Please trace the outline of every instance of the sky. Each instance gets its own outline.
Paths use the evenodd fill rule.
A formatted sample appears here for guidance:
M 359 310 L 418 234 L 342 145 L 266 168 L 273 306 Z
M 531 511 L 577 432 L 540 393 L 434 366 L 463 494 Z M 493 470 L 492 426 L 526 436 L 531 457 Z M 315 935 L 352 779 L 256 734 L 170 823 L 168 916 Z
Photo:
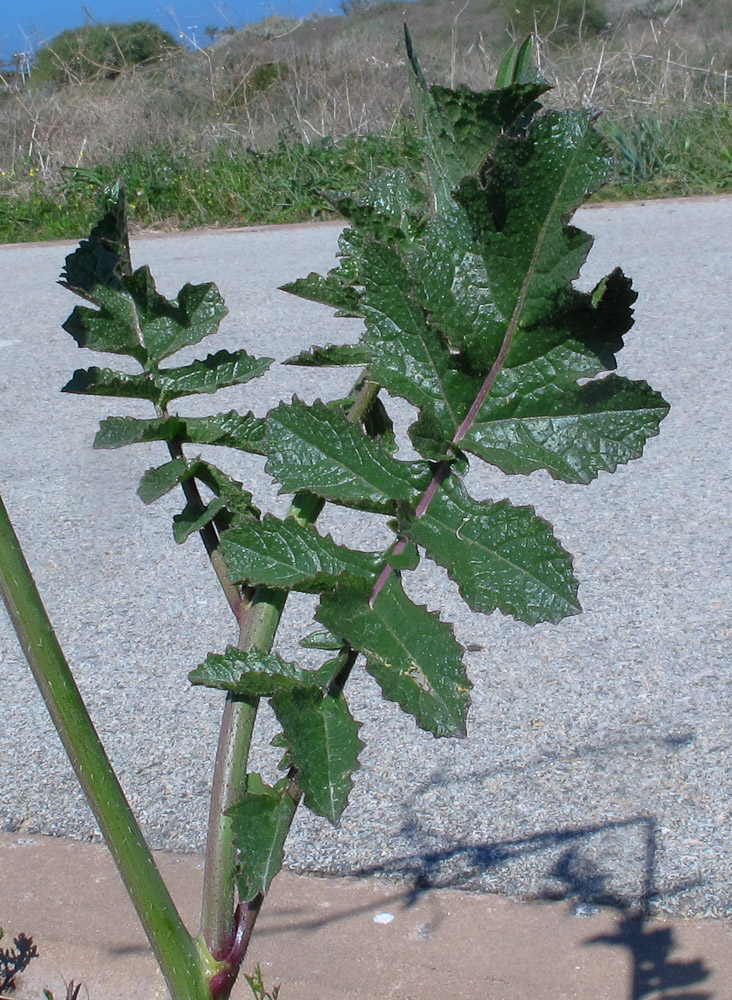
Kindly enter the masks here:
M 234 0 L 230 3 L 219 0 L 0 0 L 0 63 L 6 64 L 14 52 L 36 51 L 43 41 L 48 41 L 67 28 L 78 27 L 88 20 L 86 12 L 99 22 L 142 20 L 154 21 L 175 36 L 182 32 L 202 44 L 206 44 L 205 27 L 211 25 L 224 26 L 232 24 L 238 28 L 247 23 L 253 23 L 273 14 L 286 14 L 298 17 L 315 11 L 320 14 L 339 13 L 338 0 Z

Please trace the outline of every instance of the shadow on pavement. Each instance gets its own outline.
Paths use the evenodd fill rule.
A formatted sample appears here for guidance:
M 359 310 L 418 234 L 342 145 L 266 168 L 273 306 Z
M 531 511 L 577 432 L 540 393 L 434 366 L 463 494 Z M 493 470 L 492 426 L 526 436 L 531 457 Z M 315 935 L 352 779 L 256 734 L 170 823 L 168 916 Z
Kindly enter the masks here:
M 655 888 L 656 823 L 653 817 L 638 816 L 623 820 L 574 828 L 547 831 L 520 838 L 477 844 L 459 844 L 439 850 L 392 859 L 385 863 L 359 869 L 355 875 L 398 875 L 411 881 L 409 897 L 413 903 L 428 889 L 472 887 L 479 875 L 524 855 L 554 848 L 564 848 L 559 857 L 545 872 L 553 887 L 530 895 L 533 899 L 570 902 L 575 916 L 589 915 L 599 906 L 615 909 L 619 917 L 614 933 L 588 939 L 584 944 L 616 946 L 629 952 L 631 972 L 627 1000 L 712 1000 L 714 995 L 707 991 L 690 992 L 689 988 L 708 980 L 712 971 L 701 958 L 685 961 L 672 958 L 677 946 L 672 927 L 651 924 L 652 906 L 662 898 Z M 609 886 L 611 876 L 581 852 L 588 839 L 604 832 L 635 828 L 643 841 L 643 867 L 638 894 L 624 896 Z M 698 885 L 698 880 L 688 880 L 663 893 L 666 898 Z M 460 871 L 453 870 L 456 860 L 460 866 Z

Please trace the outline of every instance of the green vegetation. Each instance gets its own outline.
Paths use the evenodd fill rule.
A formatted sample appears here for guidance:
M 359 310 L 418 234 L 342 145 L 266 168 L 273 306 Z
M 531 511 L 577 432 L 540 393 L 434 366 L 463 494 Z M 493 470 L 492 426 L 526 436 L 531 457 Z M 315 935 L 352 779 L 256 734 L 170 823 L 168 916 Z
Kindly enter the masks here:
M 92 25 L 62 34 L 38 54 L 29 81 L 19 73 L 9 75 L 0 94 L 0 242 L 79 237 L 94 221 L 95 188 L 120 175 L 126 179 L 134 225 L 173 228 L 262 224 L 333 217 L 331 194 L 350 189 L 395 163 L 418 170 L 418 145 L 412 113 L 401 99 L 403 60 L 397 49 L 403 13 L 400 4 L 362 2 L 346 5 L 349 16 L 305 20 L 272 17 L 242 30 L 205 28 L 209 44 L 190 52 L 150 24 Z M 503 0 L 487 8 L 456 7 L 448 0 L 417 0 L 410 4 L 410 22 L 431 78 L 454 87 L 463 82 L 477 92 L 493 81 L 507 39 L 535 29 L 534 52 L 543 76 L 554 86 L 547 105 L 601 111 L 598 127 L 614 146 L 615 174 L 601 198 L 657 197 L 732 192 L 730 101 L 732 97 L 732 29 L 723 0 L 692 4 L 588 0 Z
M 78 84 L 95 78 L 116 79 L 122 71 L 168 55 L 180 47 L 172 36 L 151 22 L 139 21 L 126 24 L 122 23 L 103 24 L 91 23 L 78 28 L 64 31 L 41 49 L 36 57 L 30 78 L 31 86 Z
M 612 20 L 605 7 L 596 0 L 500 0 L 499 6 L 503 11 L 516 35 L 523 36 L 535 32 L 544 38 L 548 38 L 555 44 L 566 45 L 585 38 L 596 36 L 610 27 Z
M 158 146 L 144 152 L 133 151 L 94 169 L 70 168 L 63 171 L 61 181 L 49 186 L 35 173 L 25 179 L 25 196 L 9 195 L 17 177 L 2 178 L 9 196 L 0 199 L 0 242 L 14 242 L 65 238 L 91 227 L 98 213 L 99 189 L 123 176 L 128 190 L 130 215 L 138 226 L 169 229 L 196 226 L 229 226 L 297 222 L 339 215 L 329 196 L 358 189 L 384 169 L 403 165 L 417 172 L 422 166 L 416 134 L 402 127 L 398 134 L 386 137 L 350 136 L 337 145 L 327 139 L 311 144 L 281 142 L 266 154 L 246 149 L 235 155 L 223 144 L 219 144 L 205 161 Z
M 142 416 L 112 415 L 101 422 L 94 447 L 112 449 L 143 442 L 159 442 L 162 463 L 143 473 L 137 493 L 147 505 L 180 488 L 182 509 L 173 518 L 173 538 L 180 543 L 199 534 L 238 628 L 237 643 L 209 656 L 189 673 L 189 682 L 219 691 L 224 708 L 213 777 L 199 936 L 187 931 L 150 852 L 80 696 L 0 499 L 0 590 L 32 671 L 159 963 L 173 1000 L 228 1000 L 266 895 L 283 862 L 285 845 L 298 807 L 336 824 L 345 810 L 366 738 L 379 741 L 379 726 L 367 733 L 351 713 L 352 676 L 365 671 L 380 687 L 385 712 L 397 707 L 436 738 L 466 737 L 472 684 L 453 625 L 413 598 L 422 561 L 444 568 L 472 613 L 500 613 L 531 626 L 581 613 L 571 556 L 535 508 L 470 496 L 467 473 L 486 464 L 510 476 L 545 470 L 554 479 L 580 486 L 637 458 L 668 412 L 668 403 L 648 383 L 614 374 L 638 296 L 618 266 L 588 292 L 573 286 L 594 240 L 570 223 L 577 208 L 611 175 L 612 160 L 588 110 L 543 110 L 540 100 L 549 88 L 528 65 L 529 42 L 507 55 L 498 74 L 502 88 L 484 93 L 428 85 L 406 33 L 409 82 L 424 160 L 424 171 L 389 170 L 335 202 L 350 224 L 340 236 L 338 264 L 325 276 L 312 272 L 282 290 L 360 319 L 351 344 L 312 348 L 289 361 L 292 383 L 286 398 L 264 415 L 234 411 L 186 416 L 184 398 L 247 384 L 265 374 L 274 359 L 222 349 L 193 361 L 178 354 L 216 334 L 227 309 L 214 282 L 184 285 L 172 300 L 160 295 L 148 266 L 133 268 L 123 187 L 108 189 L 104 217 L 65 262 L 61 284 L 82 299 L 62 326 L 80 348 L 100 354 L 105 365 L 124 355 L 122 369 L 93 366 L 75 371 L 63 391 L 138 402 Z M 200 445 L 220 446 L 265 459 L 265 472 L 293 500 L 285 518 L 260 510 L 263 499 L 197 452 Z M 308 404 L 291 391 L 301 387 L 297 369 L 333 366 L 360 370 L 347 397 Z M 280 619 L 293 591 L 316 598 L 296 663 L 277 650 Z M 353 550 L 315 524 L 326 507 L 346 529 L 377 517 L 389 534 L 376 551 Z M 257 715 L 266 701 L 277 719 L 278 762 L 262 774 L 249 770 L 249 751 Z M 248 982 L 258 1000 L 276 998 L 255 974 Z M 397 443 L 408 435 L 414 454 L 405 458 Z

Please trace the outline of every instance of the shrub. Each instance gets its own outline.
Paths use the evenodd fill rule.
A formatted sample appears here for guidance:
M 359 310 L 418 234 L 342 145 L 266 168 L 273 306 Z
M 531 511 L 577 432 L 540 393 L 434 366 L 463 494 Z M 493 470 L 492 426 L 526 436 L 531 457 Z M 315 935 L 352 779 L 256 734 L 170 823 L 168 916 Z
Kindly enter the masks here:
M 146 21 L 137 21 L 129 23 L 87 24 L 79 28 L 65 30 L 39 51 L 31 75 L 31 82 L 38 85 L 49 84 L 62 85 L 97 78 L 115 79 L 126 67 L 142 64 L 166 55 L 178 49 L 179 45 L 172 36 L 157 25 Z
M 565 43 L 581 37 L 598 35 L 605 29 L 610 21 L 610 16 L 598 0 L 503 0 L 502 6 L 516 36 L 521 37 L 534 32 L 546 37 L 559 44 Z

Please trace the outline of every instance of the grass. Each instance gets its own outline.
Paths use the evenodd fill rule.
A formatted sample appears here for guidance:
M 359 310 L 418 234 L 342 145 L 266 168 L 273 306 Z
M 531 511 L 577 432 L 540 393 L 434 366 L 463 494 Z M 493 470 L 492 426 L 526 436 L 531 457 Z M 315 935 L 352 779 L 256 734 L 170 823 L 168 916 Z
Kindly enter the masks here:
M 348 18 L 323 18 L 301 22 L 274 17 L 195 52 L 180 52 L 154 65 L 72 86 L 43 88 L 12 78 L 0 96 L 0 242 L 80 237 L 96 219 L 99 185 L 123 175 L 136 225 L 164 229 L 294 222 L 334 216 L 326 194 L 354 190 L 382 168 L 398 165 L 421 169 L 411 123 L 392 95 L 404 92 L 404 63 L 400 40 L 402 6 L 369 4 Z M 608 14 L 609 27 L 602 29 L 599 13 L 590 32 L 584 5 L 558 0 L 556 16 L 536 39 L 536 56 L 541 72 L 555 86 L 547 101 L 565 107 L 590 107 L 602 111 L 599 126 L 616 150 L 615 180 L 599 195 L 603 199 L 643 198 L 732 192 L 732 27 L 725 12 L 728 0 L 644 0 L 643 9 Z M 462 0 L 417 0 L 409 5 L 410 24 L 429 78 L 453 85 L 461 81 L 477 90 L 491 85 L 513 26 L 509 1 L 474 8 Z M 593 0 L 593 12 L 603 11 L 601 0 Z M 642 0 L 607 0 L 627 5 Z
M 422 168 L 418 147 L 412 132 L 404 127 L 397 136 L 352 136 L 336 145 L 328 139 L 311 144 L 281 140 L 275 148 L 263 154 L 250 149 L 234 153 L 221 143 L 204 162 L 161 146 L 145 151 L 132 150 L 117 159 L 92 169 L 66 168 L 59 182 L 49 185 L 32 167 L 23 175 L 2 178 L 6 190 L 0 198 L 0 243 L 75 238 L 92 227 L 98 213 L 100 188 L 121 176 L 125 180 L 131 217 L 140 228 L 183 229 L 194 227 L 239 226 L 294 222 L 336 217 L 327 195 L 355 191 L 382 170 L 401 165 L 413 170 Z M 13 194 L 13 189 L 22 185 L 22 194 Z

